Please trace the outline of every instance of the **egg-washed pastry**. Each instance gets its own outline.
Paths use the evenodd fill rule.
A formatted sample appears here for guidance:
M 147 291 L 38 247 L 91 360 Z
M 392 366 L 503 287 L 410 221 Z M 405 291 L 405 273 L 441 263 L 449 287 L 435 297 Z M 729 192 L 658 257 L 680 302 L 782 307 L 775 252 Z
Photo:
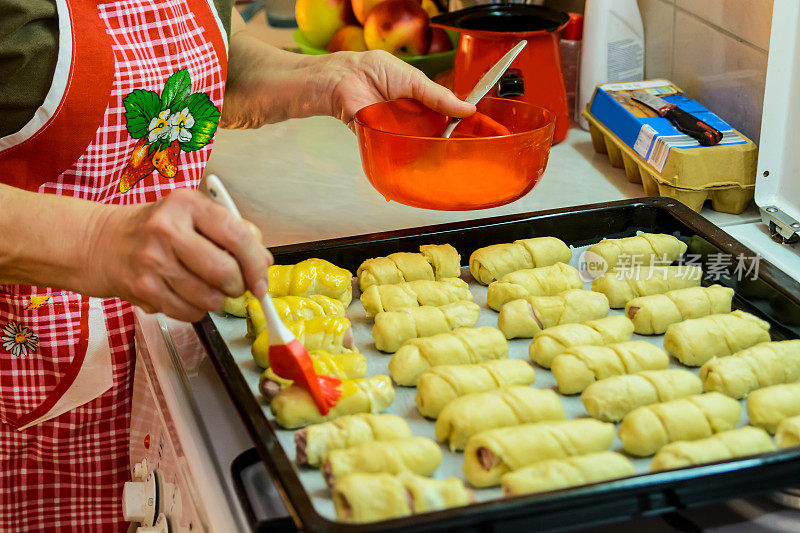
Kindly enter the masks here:
M 743 398 L 753 390 L 773 385 L 800 381 L 800 340 L 786 340 L 788 341 L 765 342 L 735 353 L 728 357 L 714 357 L 700 368 L 700 375 L 706 391 L 717 391 L 737 399 Z
M 701 439 L 723 431 L 733 429 L 737 424 L 741 415 L 741 408 L 738 401 L 716 392 L 712 392 L 637 408 L 625 415 L 619 427 L 618 435 L 627 453 L 638 456 L 650 456 L 670 442 Z
M 246 317 L 247 315 L 246 307 L 249 300 L 254 299 L 254 296 L 248 291 L 236 298 L 225 297 L 222 310 L 228 314 L 242 318 Z
M 270 403 L 271 412 L 280 426 L 287 429 L 293 429 L 336 419 L 341 416 L 362 413 L 379 413 L 386 409 L 393 401 L 395 393 L 390 377 L 385 375 L 380 375 L 369 378 L 349 380 L 342 380 L 341 387 L 342 394 L 335 406 L 331 408 L 328 414 L 323 416 L 319 411 L 308 391 L 297 385 L 293 385 L 279 392 Z
M 440 306 L 459 301 L 472 301 L 473 297 L 466 282 L 459 278 L 444 278 L 438 281 L 419 280 L 388 285 L 373 285 L 367 288 L 362 294 L 360 300 L 368 316 L 374 316 L 381 312 L 423 306 Z
M 635 265 L 670 264 L 684 254 L 687 249 L 687 244 L 672 235 L 644 233 L 636 236 L 614 239 L 605 239 L 596 244 L 589 247 L 586 251 L 600 256 L 605 262 L 608 269 L 612 269 L 619 265 Z
M 727 356 L 760 343 L 770 341 L 769 323 L 745 312 L 737 310 L 730 313 L 711 315 L 705 317 L 683 321 L 669 326 L 665 334 L 663 344 L 668 353 L 676 358 L 683 364 L 689 366 L 701 366 L 713 357 Z
M 733 289 L 717 285 L 712 285 L 708 287 L 692 287 L 675 290 L 660 294 L 638 297 L 628 301 L 625 307 L 625 315 L 633 321 L 635 333 L 642 335 L 659 335 L 665 333 L 668 326 L 685 320 L 699 318 L 714 314 L 727 313 L 731 311 L 732 300 L 734 293 Z
M 321 295 L 312 295 L 307 297 L 295 296 L 289 296 L 273 298 L 272 301 L 278 315 L 284 323 L 299 320 L 308 320 L 314 318 L 332 316 L 345 317 L 345 306 L 341 301 Z M 246 314 L 247 336 L 254 339 L 266 328 L 266 320 L 258 299 L 250 298 L 246 304 Z
M 497 359 L 507 359 L 509 350 L 508 343 L 500 331 L 491 327 L 481 327 L 477 328 L 460 328 L 451 332 L 424 338 L 410 340 L 393 355 L 389 362 L 389 370 L 392 377 L 397 384 L 404 386 L 415 386 L 421 375 L 431 368 L 443 365 L 457 365 L 474 364 Z
M 750 424 L 765 429 L 771 434 L 775 433 L 778 426 L 784 419 L 800 415 L 800 382 L 790 384 L 781 384 L 763 388 L 754 391 L 748 396 L 746 407 Z
M 332 354 L 337 354 L 351 350 L 354 344 L 350 320 L 344 317 L 321 317 L 308 320 L 291 321 L 285 324 L 297 339 L 308 351 L 317 350 L 322 350 Z M 269 367 L 268 353 L 269 349 L 269 331 L 265 328 L 256 338 L 251 348 L 251 353 L 256 363 L 264 369 Z
M 554 296 L 529 297 L 509 302 L 503 306 L 498 317 L 498 326 L 508 339 L 523 337 L 531 338 L 544 329 L 564 324 L 580 323 L 605 317 L 609 311 L 608 299 L 603 293 L 575 289 L 571 289 Z
M 700 378 L 690 371 L 679 369 L 666 369 L 664 370 L 642 371 L 636 373 L 609 377 L 588 386 L 581 395 L 581 400 L 589 415 L 596 419 L 608 422 L 619 422 L 629 412 L 639 407 L 673 400 L 703 393 L 703 387 Z
M 553 237 L 537 237 L 526 239 L 517 240 L 512 243 L 496 244 L 475 250 L 471 255 L 469 261 L 470 272 L 475 280 L 483 285 L 487 285 L 512 271 L 548 266 L 560 262 L 569 264 L 572 254 L 568 246 L 562 241 Z
M 545 492 L 628 477 L 634 475 L 634 467 L 630 460 L 618 453 L 605 451 L 557 459 L 548 459 L 503 475 L 501 479 L 501 485 L 505 496 L 512 496 Z
M 662 447 L 655 455 L 651 463 L 650 471 L 661 471 L 715 462 L 772 451 L 776 449 L 775 445 L 769 435 L 762 429 L 750 426 L 721 432 L 709 437 L 692 441 L 683 441 L 673 442 Z
M 543 422 L 493 429 L 476 434 L 470 438 L 465 449 L 463 470 L 469 483 L 477 487 L 488 487 L 498 485 L 503 475 L 544 460 L 562 458 L 607 450 L 613 441 L 615 425 L 591 419 L 577 419 L 558 422 Z
M 556 326 L 539 331 L 533 338 L 529 346 L 529 356 L 531 361 L 544 368 L 550 368 L 554 358 L 569 348 L 577 346 L 590 345 L 598 346 L 629 341 L 633 333 L 633 323 L 622 315 L 617 315 L 577 324 L 565 324 Z
M 273 265 L 268 268 L 268 276 L 269 292 L 272 297 L 292 296 L 308 296 L 319 294 L 339 300 L 347 307 L 352 299 L 352 274 L 347 270 L 339 267 L 325 260 L 312 258 L 300 262 L 294 265 Z
M 407 471 L 424 476 L 431 476 L 442 462 L 442 453 L 438 444 L 433 440 L 422 437 L 408 437 L 408 438 L 380 441 L 367 441 L 352 447 L 333 450 L 326 454 L 321 463 L 321 469 L 326 482 L 330 488 L 335 486 L 338 479 L 354 473 L 376 473 L 381 472 L 396 474 Z
M 786 418 L 779 423 L 775 435 L 775 441 L 778 447 L 782 448 L 794 446 L 800 446 L 800 416 L 793 416 L 795 417 Z
M 439 442 L 448 443 L 451 451 L 463 450 L 470 436 L 491 429 L 544 421 L 559 421 L 567 418 L 557 394 L 550 389 L 536 389 L 529 386 L 510 386 L 499 389 L 462 396 L 448 403 L 441 412 L 435 426 L 436 437 Z
M 382 352 L 394 353 L 407 341 L 418 338 L 422 338 L 449 332 L 457 328 L 474 326 L 477 322 L 480 309 L 478 305 L 472 302 L 457 302 L 438 307 L 426 306 L 383 312 L 376 315 L 372 333 L 376 348 Z
M 574 394 L 582 392 L 593 383 L 614 376 L 634 373 L 646 370 L 665 370 L 669 364 L 669 358 L 666 352 L 646 341 L 628 341 L 604 346 L 578 346 L 567 349 L 553 360 L 551 368 L 561 394 Z
M 610 270 L 592 283 L 592 290 L 607 295 L 611 308 L 624 308 L 629 301 L 635 298 L 658 294 L 690 287 L 699 287 L 702 279 L 702 268 L 694 266 L 682 265 L 678 266 L 649 266 L 624 270 L 620 269 Z
M 499 311 L 505 303 L 529 296 L 552 296 L 570 289 L 582 289 L 583 283 L 580 273 L 577 269 L 567 264 L 559 262 L 549 266 L 514 271 L 489 284 L 487 295 L 488 306 L 495 311 Z
M 298 464 L 318 467 L 326 454 L 331 451 L 337 449 L 349 448 L 361 443 L 373 440 L 389 440 L 409 438 L 412 434 L 407 422 L 399 416 L 387 414 L 361 413 L 339 417 L 335 420 L 318 424 L 313 424 L 297 431 L 294 436 L 296 451 L 296 460 Z
M 535 380 L 535 372 L 532 366 L 524 361 L 516 359 L 498 359 L 475 364 L 446 365 L 431 367 L 418 378 L 415 401 L 419 411 L 423 416 L 436 419 L 444 407 L 450 402 L 465 395 L 488 391 L 514 385 L 532 385 Z
M 314 370 L 317 375 L 325 375 L 340 379 L 357 379 L 365 377 L 367 370 L 367 364 L 365 356 L 358 352 L 345 352 L 338 354 L 331 354 L 322 350 L 313 350 L 309 352 Z M 259 382 L 259 390 L 266 399 L 271 400 L 277 393 L 291 385 L 293 381 L 279 377 L 270 367 L 262 372 Z
M 384 473 L 355 473 L 338 480 L 332 491 L 333 501 L 338 520 L 346 522 L 357 523 L 371 522 L 466 505 L 474 500 L 474 495 L 458 478 L 450 478 L 442 480 L 419 476 L 406 471 L 395 475 Z
M 417 280 L 438 280 L 444 278 L 458 277 L 460 273 L 460 255 L 454 247 L 448 244 L 442 245 L 426 245 L 420 246 L 420 253 L 400 252 L 394 253 L 384 257 L 378 257 L 365 260 L 358 268 L 356 273 L 361 291 L 365 291 L 369 286 L 392 284 Z

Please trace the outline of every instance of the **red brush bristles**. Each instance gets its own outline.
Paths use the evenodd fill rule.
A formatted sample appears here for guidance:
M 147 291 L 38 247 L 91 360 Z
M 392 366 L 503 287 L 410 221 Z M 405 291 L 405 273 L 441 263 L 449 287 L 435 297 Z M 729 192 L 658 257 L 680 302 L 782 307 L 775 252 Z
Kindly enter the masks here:
M 308 391 L 322 415 L 327 415 L 330 409 L 335 406 L 341 395 L 341 380 L 327 376 L 318 376 L 314 370 L 311 358 L 306 349 L 298 340 L 294 339 L 286 345 L 270 345 L 268 355 L 271 367 L 278 377 L 291 380 Z

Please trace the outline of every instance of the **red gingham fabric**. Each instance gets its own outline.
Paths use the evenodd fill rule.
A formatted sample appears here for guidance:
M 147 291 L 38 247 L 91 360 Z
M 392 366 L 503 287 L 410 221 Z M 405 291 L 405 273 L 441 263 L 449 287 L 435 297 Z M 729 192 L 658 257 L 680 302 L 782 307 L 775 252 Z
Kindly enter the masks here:
M 99 397 L 64 414 L 21 431 L 17 427 L 56 398 L 77 373 L 86 351 L 88 298 L 67 292 L 16 285 L 0 285 L 0 531 L 125 531 L 120 499 L 123 483 L 129 479 L 128 437 L 134 360 L 133 341 L 133 311 L 128 303 L 111 298 L 102 301 L 111 352 L 113 387 Z M 226 52 L 213 44 L 208 35 L 219 30 L 206 0 L 122 0 L 96 3 L 100 27 L 72 18 L 73 39 L 80 39 L 81 32 L 98 31 L 107 33 L 113 54 L 114 82 L 108 99 L 97 100 L 106 108 L 93 140 L 71 166 L 56 176 L 25 176 L 28 180 L 38 180 L 38 192 L 72 196 L 109 204 L 130 204 L 155 201 L 175 188 L 196 188 L 211 149 L 211 143 L 198 151 L 180 153 L 178 172 L 174 179 L 165 179 L 155 172 L 136 183 L 130 191 L 119 193 L 119 179 L 135 144 L 125 127 L 123 99 L 135 88 L 160 92 L 169 76 L 183 67 L 189 70 L 193 92 L 205 92 L 221 110 Z M 26 354 L 8 349 L 16 343 L 2 339 L 5 326 L 13 327 L 18 342 L 28 341 Z M 33 310 L 31 297 L 50 297 Z M 88 8 L 81 0 L 68 0 L 68 4 Z M 76 76 L 93 76 L 76 69 Z

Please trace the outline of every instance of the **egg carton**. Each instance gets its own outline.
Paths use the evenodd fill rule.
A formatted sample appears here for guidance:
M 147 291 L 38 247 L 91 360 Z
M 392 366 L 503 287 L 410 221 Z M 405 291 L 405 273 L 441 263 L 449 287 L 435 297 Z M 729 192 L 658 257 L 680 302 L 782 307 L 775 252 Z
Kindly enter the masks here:
M 588 111 L 584 110 L 582 114 L 588 121 L 594 152 L 607 154 L 611 165 L 616 168 L 624 168 L 629 182 L 642 184 L 645 196 L 662 196 L 674 199 L 699 212 L 707 200 L 711 200 L 711 207 L 716 211 L 737 214 L 743 212 L 754 196 L 757 155 L 755 144 L 747 138 L 747 144 L 723 146 L 691 150 L 672 148 L 663 170 L 659 172 Z

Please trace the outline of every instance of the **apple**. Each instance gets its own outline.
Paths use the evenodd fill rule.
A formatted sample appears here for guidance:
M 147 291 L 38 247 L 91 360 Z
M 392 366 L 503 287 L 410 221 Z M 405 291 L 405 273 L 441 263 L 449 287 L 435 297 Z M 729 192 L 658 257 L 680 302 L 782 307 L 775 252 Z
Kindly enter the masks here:
M 338 30 L 332 38 L 327 47 L 327 51 L 332 53 L 346 50 L 359 52 L 368 50 L 364 40 L 364 33 L 362 27 L 355 25 L 348 25 Z
M 325 48 L 337 31 L 347 25 L 356 23 L 349 0 L 297 0 L 295 8 L 296 21 L 301 32 L 312 45 L 319 48 Z
M 368 48 L 372 50 L 379 49 L 388 51 L 398 56 L 414 56 L 423 55 L 427 52 L 430 45 L 432 32 L 429 23 L 429 16 L 416 0 L 385 0 L 373 8 L 368 15 L 364 25 L 364 38 Z
M 432 28 L 432 33 L 431 44 L 426 54 L 435 54 L 453 50 L 453 45 L 451 39 L 445 30 L 440 28 Z
M 440 11 L 436 3 L 432 0 L 422 0 L 421 5 L 426 12 L 428 13 L 429 17 L 433 17 L 439 15 Z
M 372 9 L 379 3 L 384 0 L 351 0 L 352 7 L 355 17 L 360 24 L 364 24 L 367 16 Z

